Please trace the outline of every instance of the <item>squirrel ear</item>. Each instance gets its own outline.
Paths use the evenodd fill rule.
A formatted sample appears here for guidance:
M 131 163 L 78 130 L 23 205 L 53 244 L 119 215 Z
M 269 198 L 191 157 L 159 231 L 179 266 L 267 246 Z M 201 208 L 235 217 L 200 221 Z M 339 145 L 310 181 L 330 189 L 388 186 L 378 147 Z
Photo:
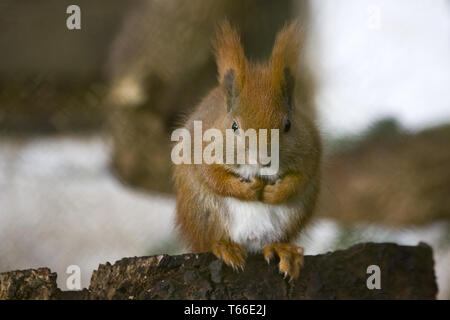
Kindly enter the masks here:
M 218 70 L 218 74 L 219 82 L 223 87 L 227 96 L 227 107 L 228 111 L 231 109 L 240 90 L 243 86 L 247 65 L 247 63 L 242 45 L 241 46 L 240 38 L 236 30 L 232 27 L 228 21 L 224 21 L 219 27 L 216 34 L 216 37 L 213 43 Z
M 282 87 L 282 92 L 283 98 L 284 98 L 289 110 L 293 110 L 293 95 L 295 84 L 295 79 L 290 69 L 286 67 L 284 70 L 284 77 Z
M 278 34 L 272 51 L 271 62 L 273 85 L 276 87 L 280 88 L 281 92 L 286 99 L 290 107 L 292 107 L 292 96 L 295 84 L 295 75 L 297 70 L 300 48 L 300 39 L 301 33 L 297 21 L 294 22 L 284 27 Z
M 226 73 L 223 80 L 223 87 L 225 92 L 227 105 L 227 112 L 231 112 L 230 111 L 236 104 L 236 100 L 238 95 L 238 91 L 236 86 L 235 75 L 234 69 L 229 69 Z

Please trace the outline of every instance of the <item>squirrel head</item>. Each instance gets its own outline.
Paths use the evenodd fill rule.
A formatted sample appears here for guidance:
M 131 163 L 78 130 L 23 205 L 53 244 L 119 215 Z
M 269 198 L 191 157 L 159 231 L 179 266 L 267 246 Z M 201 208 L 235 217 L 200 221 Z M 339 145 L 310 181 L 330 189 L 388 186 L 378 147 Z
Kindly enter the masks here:
M 214 46 L 217 65 L 219 82 L 226 99 L 226 106 L 227 118 L 232 120 L 228 127 L 246 130 L 250 128 L 257 130 L 262 129 L 279 129 L 281 135 L 290 131 L 292 113 L 294 109 L 294 101 L 293 97 L 295 84 L 295 77 L 300 46 L 298 24 L 294 22 L 284 27 L 277 35 L 269 62 L 259 63 L 254 63 L 247 60 L 238 33 L 229 23 L 225 22 L 219 28 Z
M 304 141 L 312 140 L 307 137 L 311 130 L 307 120 L 301 114 L 301 109 L 296 113 L 294 93 L 300 47 L 300 32 L 297 21 L 287 25 L 277 34 L 269 61 L 255 63 L 248 60 L 245 55 L 238 32 L 226 21 L 220 26 L 214 45 L 216 60 L 218 68 L 218 75 L 219 85 L 223 93 L 225 106 L 221 114 L 225 116 L 217 120 L 223 129 L 240 129 L 244 130 L 253 129 L 257 132 L 261 129 L 267 129 L 268 138 L 270 142 L 270 129 L 279 129 L 280 147 L 280 156 L 285 155 L 285 160 L 295 158 L 288 154 L 295 151 L 299 140 Z M 307 148 L 303 144 L 300 148 Z

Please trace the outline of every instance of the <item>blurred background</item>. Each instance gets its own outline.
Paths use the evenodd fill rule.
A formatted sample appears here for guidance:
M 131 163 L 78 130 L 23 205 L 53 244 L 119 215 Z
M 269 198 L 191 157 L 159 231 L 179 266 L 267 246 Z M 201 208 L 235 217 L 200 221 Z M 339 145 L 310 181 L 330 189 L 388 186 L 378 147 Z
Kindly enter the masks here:
M 240 30 L 246 51 L 252 59 L 265 59 L 270 52 L 276 32 L 288 21 L 298 18 L 304 30 L 297 89 L 298 100 L 316 106 L 318 123 L 325 143 L 324 174 L 321 197 L 315 219 L 297 241 L 306 248 L 306 254 L 316 254 L 348 247 L 358 242 L 371 241 L 416 245 L 422 240 L 433 247 L 440 299 L 450 299 L 450 0 L 399 0 L 291 1 L 221 0 L 134 0 L 128 1 L 0 0 L 0 272 L 47 266 L 58 273 L 58 285 L 65 290 L 66 268 L 74 263 L 82 268 L 82 287 L 87 287 L 92 272 L 100 263 L 113 262 L 123 257 L 186 252 L 173 228 L 174 202 L 171 179 L 170 134 L 180 120 L 216 83 L 216 72 L 210 44 L 215 25 L 227 16 Z M 68 30 L 66 8 L 75 3 L 81 8 L 81 30 Z

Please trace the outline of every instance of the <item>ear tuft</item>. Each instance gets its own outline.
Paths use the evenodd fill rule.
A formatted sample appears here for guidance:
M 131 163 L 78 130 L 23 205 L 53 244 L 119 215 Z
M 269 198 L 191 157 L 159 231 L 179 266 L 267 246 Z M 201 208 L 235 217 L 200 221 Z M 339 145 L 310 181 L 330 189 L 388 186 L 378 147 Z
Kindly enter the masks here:
M 290 24 L 285 26 L 277 35 L 272 52 L 271 62 L 272 74 L 274 86 L 281 86 L 282 91 L 291 94 L 292 92 L 295 81 L 294 76 L 297 71 L 300 49 L 301 30 L 300 29 L 297 21 L 295 21 Z
M 228 112 L 235 106 L 238 93 L 236 85 L 235 77 L 235 73 L 233 69 L 229 69 L 226 73 L 223 80 L 223 86 L 225 91 L 227 106 L 227 112 Z
M 285 67 L 283 72 L 284 76 L 282 87 L 282 91 L 283 97 L 289 110 L 293 110 L 293 98 L 295 83 L 295 79 L 290 69 L 286 67 Z
M 232 27 L 228 21 L 225 21 L 220 24 L 216 33 L 216 37 L 213 43 L 218 70 L 219 83 L 223 84 L 227 73 L 231 70 L 233 70 L 233 77 L 237 88 L 242 88 L 244 80 L 247 64 L 243 48 L 241 44 L 240 38 L 236 30 Z

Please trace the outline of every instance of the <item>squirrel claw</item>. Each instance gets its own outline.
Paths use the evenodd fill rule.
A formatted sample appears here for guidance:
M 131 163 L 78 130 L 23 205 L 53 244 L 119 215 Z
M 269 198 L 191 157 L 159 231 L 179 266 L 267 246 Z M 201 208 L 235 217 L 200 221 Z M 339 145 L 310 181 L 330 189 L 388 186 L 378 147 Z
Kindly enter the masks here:
M 223 261 L 229 266 L 236 272 L 243 271 L 245 264 L 245 260 L 247 256 L 247 252 L 242 247 L 235 243 L 227 241 L 218 241 L 213 247 L 212 251 L 216 256 L 218 258 Z
M 285 279 L 288 275 L 290 279 L 289 282 L 299 277 L 300 269 L 303 265 L 304 261 L 303 253 L 304 249 L 301 247 L 290 244 L 284 243 L 274 243 L 263 248 L 263 253 L 267 262 L 271 261 L 275 252 L 280 258 L 279 266 L 279 270 Z
M 273 258 L 274 256 L 274 250 L 272 246 L 267 246 L 263 248 L 263 254 L 265 259 L 268 264 L 270 264 L 270 262 Z

